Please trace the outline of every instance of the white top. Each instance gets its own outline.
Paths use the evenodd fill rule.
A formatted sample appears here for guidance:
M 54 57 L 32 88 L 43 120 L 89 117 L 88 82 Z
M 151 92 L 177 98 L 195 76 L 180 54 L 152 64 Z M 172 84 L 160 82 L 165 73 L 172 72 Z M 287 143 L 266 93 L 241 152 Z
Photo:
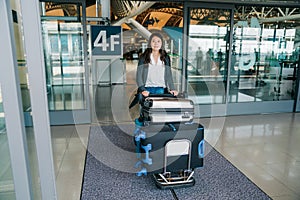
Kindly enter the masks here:
M 152 54 L 152 52 L 150 56 L 151 61 L 149 64 L 147 80 L 145 86 L 146 87 L 166 87 L 164 77 L 165 71 L 165 67 L 163 61 L 159 60 L 161 59 L 159 58 L 156 64 L 154 58 Z

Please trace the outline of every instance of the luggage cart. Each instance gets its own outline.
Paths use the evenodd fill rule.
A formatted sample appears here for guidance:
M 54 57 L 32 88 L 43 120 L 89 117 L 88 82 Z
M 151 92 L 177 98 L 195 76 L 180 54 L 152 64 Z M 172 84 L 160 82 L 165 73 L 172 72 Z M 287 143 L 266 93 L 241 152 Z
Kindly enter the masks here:
M 180 98 L 170 98 L 170 96 L 164 97 L 160 94 L 158 98 L 153 96 L 146 98 L 145 102 L 141 104 L 141 114 L 144 118 L 143 126 L 137 125 L 134 135 L 134 139 L 136 147 L 137 157 L 140 160 L 136 163 L 136 167 L 141 169 L 137 173 L 138 176 L 151 174 L 155 184 L 159 189 L 187 187 L 195 185 L 194 173 L 194 169 L 203 166 L 204 148 L 204 129 L 202 125 L 193 122 L 194 108 L 193 102 L 191 100 Z
M 191 141 L 190 141 L 186 139 L 183 139 L 179 140 L 172 140 L 168 142 L 167 143 L 165 147 L 164 166 L 164 171 L 163 173 L 153 174 L 154 181 L 157 187 L 161 189 L 165 189 L 183 187 L 193 186 L 195 184 L 195 180 L 193 177 L 194 171 L 190 169 L 191 159 Z M 177 156 L 186 156 L 188 157 L 187 161 L 187 165 L 185 170 L 173 172 L 167 170 L 168 162 L 168 158 L 171 157 L 175 157 Z

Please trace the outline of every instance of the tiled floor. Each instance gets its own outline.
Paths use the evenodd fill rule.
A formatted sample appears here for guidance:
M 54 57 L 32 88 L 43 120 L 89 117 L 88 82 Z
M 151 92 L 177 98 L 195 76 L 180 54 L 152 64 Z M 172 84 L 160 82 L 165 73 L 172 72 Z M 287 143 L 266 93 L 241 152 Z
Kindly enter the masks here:
M 89 131 L 89 125 L 77 125 L 75 126 L 55 126 L 51 128 L 52 135 L 52 139 L 54 163 L 56 178 L 56 184 L 58 199 L 65 200 L 75 200 L 80 198 L 82 179 L 84 168 L 86 149 Z
M 300 113 L 295 114 L 291 113 L 284 113 L 280 114 L 260 115 L 234 116 L 223 118 L 201 119 L 200 121 L 206 128 L 205 138 L 209 142 L 225 157 L 246 175 L 250 179 L 271 197 L 276 200 L 292 200 L 300 199 L 300 145 L 300 126 L 299 122 L 300 118 Z
M 211 144 L 250 179 L 275 200 L 295 200 L 300 199 L 300 125 L 300 113 L 283 113 L 281 114 L 259 115 L 238 116 L 211 118 L 205 118 L 196 120 L 205 126 L 205 139 Z M 89 129 L 89 125 L 81 125 L 77 126 L 58 126 L 52 127 L 52 135 L 57 185 L 57 190 L 59 199 L 73 200 L 80 199 L 80 194 L 82 178 L 84 167 L 85 150 L 87 143 Z

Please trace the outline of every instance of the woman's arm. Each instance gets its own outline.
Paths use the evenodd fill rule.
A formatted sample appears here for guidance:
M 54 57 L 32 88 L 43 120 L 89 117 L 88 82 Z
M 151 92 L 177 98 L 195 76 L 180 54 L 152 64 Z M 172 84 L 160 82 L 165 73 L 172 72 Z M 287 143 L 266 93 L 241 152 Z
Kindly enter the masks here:
M 172 72 L 170 58 L 168 55 L 166 58 L 166 66 L 165 64 L 166 70 L 166 74 L 165 78 L 166 80 L 166 84 L 167 84 L 170 91 L 169 91 L 172 95 L 176 96 L 178 95 L 178 91 L 176 90 L 175 89 L 174 83 L 173 81 Z
M 143 57 L 142 56 L 139 60 L 136 73 L 136 80 L 138 88 L 138 92 L 141 92 L 146 90 L 145 88 L 145 84 L 143 79 L 143 75 L 144 61 Z
M 166 81 L 165 79 L 168 88 L 172 91 L 173 90 L 175 90 L 175 88 L 173 80 L 171 67 L 170 58 L 169 56 L 166 56 L 165 71 L 165 77 Z

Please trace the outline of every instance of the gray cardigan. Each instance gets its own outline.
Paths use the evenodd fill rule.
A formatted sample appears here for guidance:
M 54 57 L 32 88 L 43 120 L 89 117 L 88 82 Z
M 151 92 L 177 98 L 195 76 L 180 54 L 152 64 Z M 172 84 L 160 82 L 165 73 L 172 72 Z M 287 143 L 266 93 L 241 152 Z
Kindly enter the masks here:
M 146 91 L 145 86 L 148 74 L 148 64 L 144 64 L 145 58 L 146 57 L 141 57 L 139 60 L 136 75 L 136 79 L 138 88 L 138 92 Z M 164 75 L 165 83 L 166 87 L 170 90 L 175 90 L 172 74 L 170 62 L 170 57 L 167 55 L 164 62 L 165 64 L 165 71 Z

